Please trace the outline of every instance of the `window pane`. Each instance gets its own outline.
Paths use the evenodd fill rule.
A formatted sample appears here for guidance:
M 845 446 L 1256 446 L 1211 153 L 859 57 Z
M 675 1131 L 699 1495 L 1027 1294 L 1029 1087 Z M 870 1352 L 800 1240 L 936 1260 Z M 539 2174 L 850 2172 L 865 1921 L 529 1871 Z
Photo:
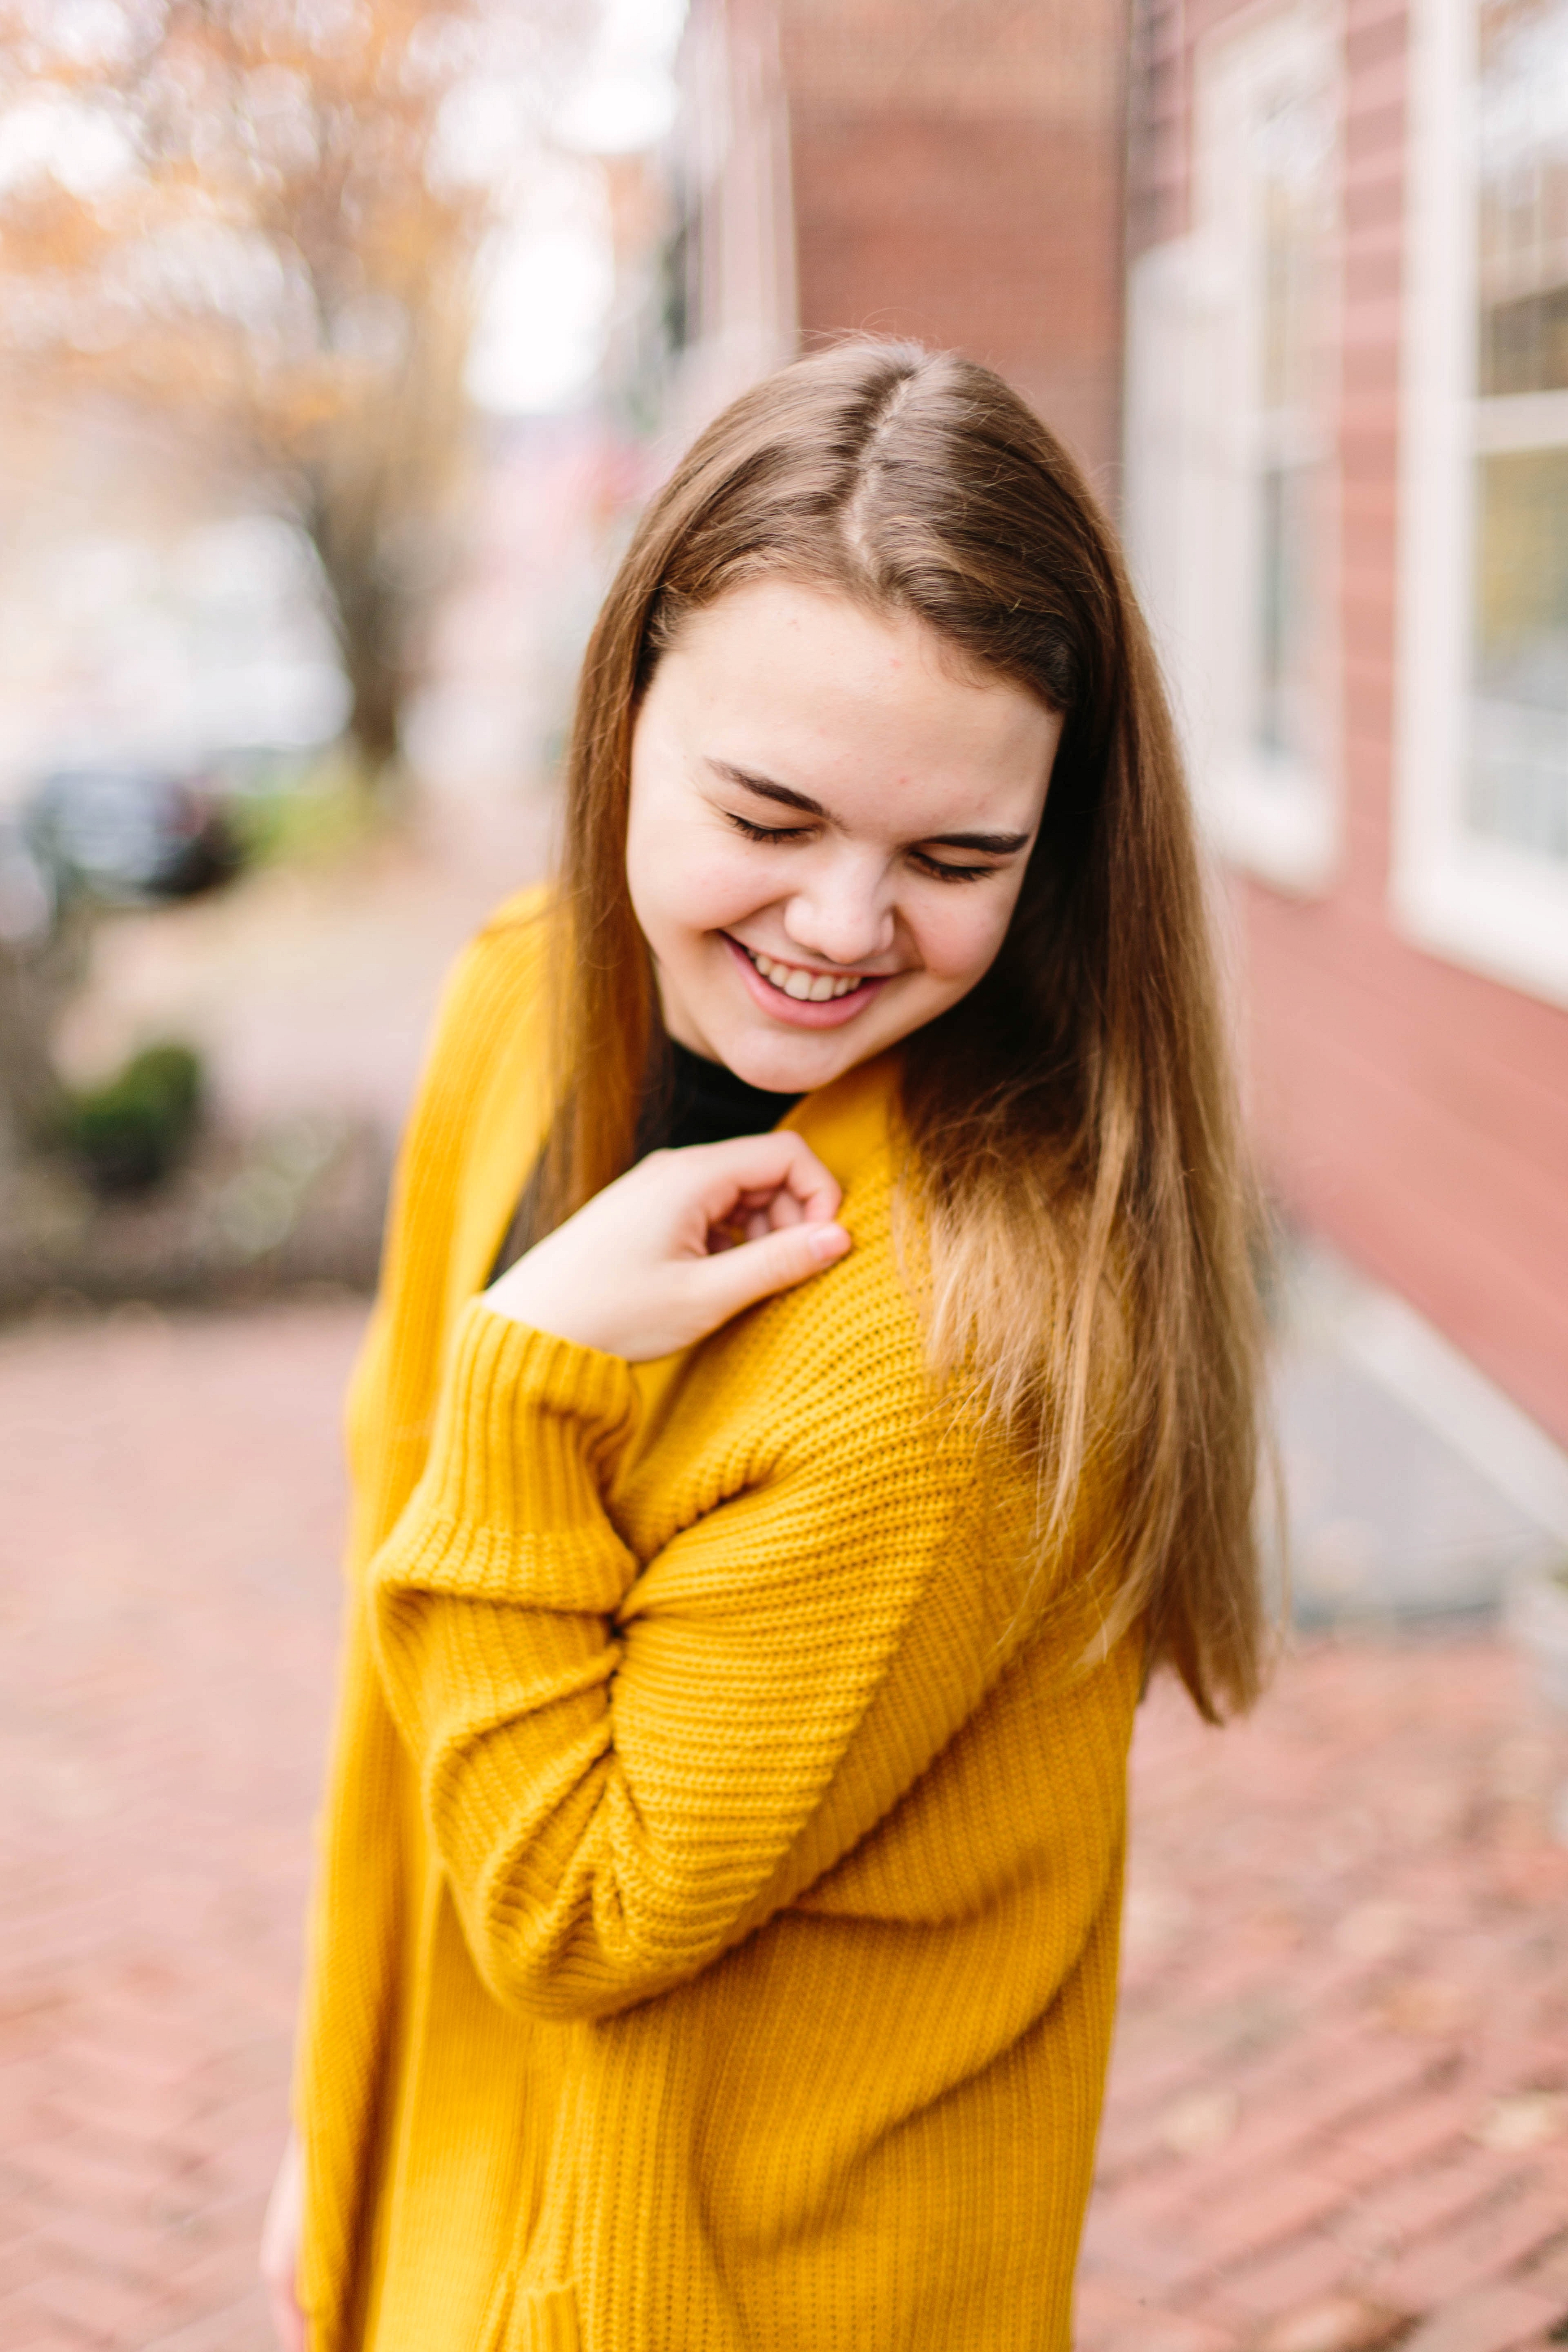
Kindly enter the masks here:
M 1252 737 L 1267 761 L 1310 767 L 1319 753 L 1322 645 L 1320 545 L 1322 526 L 1325 247 L 1330 216 L 1332 118 L 1326 92 L 1314 83 L 1297 80 L 1272 91 L 1254 120 L 1252 163 L 1257 191 L 1258 247 L 1258 465 L 1254 488 L 1258 557 L 1257 665 Z
M 1554 858 L 1568 859 L 1568 446 L 1484 457 L 1478 467 L 1476 650 L 1469 787 L 1470 819 L 1478 828 Z
M 1479 389 L 1484 396 L 1568 389 L 1568 0 L 1483 0 L 1479 11 Z
M 1270 412 L 1310 407 L 1316 388 L 1322 250 L 1325 229 L 1326 169 L 1330 160 L 1331 124 L 1320 92 L 1302 89 L 1278 97 L 1258 122 L 1256 150 L 1262 230 L 1262 404 Z
M 1278 759 L 1310 761 L 1318 747 L 1317 664 L 1319 630 L 1314 589 L 1318 466 L 1280 462 L 1264 466 L 1259 483 L 1261 512 L 1259 680 L 1257 740 L 1259 749 Z

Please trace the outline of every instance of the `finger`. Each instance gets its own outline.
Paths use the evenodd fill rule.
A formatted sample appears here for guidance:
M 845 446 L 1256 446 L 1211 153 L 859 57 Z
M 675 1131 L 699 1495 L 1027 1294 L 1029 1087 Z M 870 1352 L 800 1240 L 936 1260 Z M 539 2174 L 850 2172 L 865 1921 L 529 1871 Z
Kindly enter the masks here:
M 767 1196 L 786 1188 L 799 1204 L 805 1223 L 825 1223 L 836 1216 L 843 1193 L 830 1172 L 800 1136 L 790 1130 L 778 1130 L 698 1148 L 689 1154 L 700 1180 L 700 1202 L 710 1223 L 720 1223 L 743 1193 L 755 1192 Z M 670 1160 L 678 1166 L 686 1154 L 670 1154 Z
M 786 1187 L 781 1187 L 768 1194 L 753 1190 L 742 1195 L 731 1223 L 743 1228 L 743 1238 L 750 1240 L 763 1239 L 772 1231 L 807 1221 L 801 1201 Z
M 268 2311 L 280 2352 L 308 2352 L 308 2334 L 307 2324 L 293 2294 L 291 2287 L 282 2283 L 269 2283 L 268 2293 Z
M 728 1226 L 718 1229 L 721 1232 L 731 1232 L 736 1227 L 740 1228 L 739 1237 L 747 1241 L 763 1240 L 771 1232 L 805 1222 L 805 1213 L 799 1202 L 787 1189 L 782 1188 L 768 1200 L 753 1203 L 752 1195 Z
M 706 1301 L 711 1305 L 715 1325 L 762 1299 L 795 1286 L 843 1256 L 852 1244 L 846 1228 L 827 1221 L 784 1227 L 700 1262 L 692 1271 Z

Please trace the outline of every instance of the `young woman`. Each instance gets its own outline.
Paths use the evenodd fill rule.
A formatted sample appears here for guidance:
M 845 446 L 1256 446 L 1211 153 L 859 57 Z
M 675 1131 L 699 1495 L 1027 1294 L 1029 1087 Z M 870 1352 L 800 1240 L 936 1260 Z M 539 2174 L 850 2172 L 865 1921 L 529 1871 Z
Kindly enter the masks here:
M 1263 1639 L 1252 1542 L 1256 1348 L 1249 1221 L 1188 810 L 1153 662 L 1105 523 L 1061 446 L 994 375 L 952 357 L 855 343 L 786 368 L 710 425 L 642 520 L 589 646 L 572 753 L 565 868 L 552 895 L 503 907 L 454 979 L 402 1162 L 382 1297 L 351 1406 L 357 1511 L 347 1667 L 326 1818 L 292 2153 L 274 2202 L 267 2262 L 286 2338 L 338 2352 L 1064 2352 L 1114 2002 L 1128 1734 L 1150 1668 L 1169 1664 L 1211 1717 L 1255 1696 Z

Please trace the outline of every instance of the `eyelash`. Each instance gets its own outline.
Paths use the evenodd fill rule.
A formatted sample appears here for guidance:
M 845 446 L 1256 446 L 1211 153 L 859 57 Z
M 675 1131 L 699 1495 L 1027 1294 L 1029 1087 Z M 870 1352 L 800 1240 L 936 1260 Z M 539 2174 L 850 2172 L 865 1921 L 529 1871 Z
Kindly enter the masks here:
M 976 881 L 1000 870 L 991 866 L 949 866 L 913 849 L 909 855 L 929 876 L 946 883 L 963 883 Z M 759 843 L 787 843 L 803 839 L 809 829 L 805 827 L 767 827 L 759 825 L 732 812 L 727 812 L 731 823 L 748 839 Z

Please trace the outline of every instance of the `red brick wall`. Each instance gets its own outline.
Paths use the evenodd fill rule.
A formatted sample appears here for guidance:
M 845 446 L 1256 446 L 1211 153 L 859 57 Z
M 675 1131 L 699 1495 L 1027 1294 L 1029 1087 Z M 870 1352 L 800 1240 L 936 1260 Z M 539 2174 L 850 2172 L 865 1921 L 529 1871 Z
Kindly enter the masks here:
M 1397 613 L 1399 382 L 1405 63 L 1405 0 L 1346 0 L 1341 446 L 1343 844 L 1336 878 L 1321 898 L 1294 902 L 1251 880 L 1236 882 L 1247 960 L 1247 1020 L 1255 1118 L 1267 1167 L 1284 1203 L 1369 1272 L 1405 1296 L 1560 1440 L 1568 1443 L 1568 1013 L 1412 947 L 1390 925 L 1388 904 Z M 1184 116 L 1191 77 L 1176 10 L 1161 2 L 1142 25 L 1135 57 L 1134 221 L 1141 244 L 1180 232 L 1185 211 Z M 1229 12 L 1215 9 L 1185 20 L 1188 41 Z
M 848 328 L 913 335 L 992 362 L 1019 385 L 1114 496 L 1120 409 L 1122 235 L 1122 15 L 1112 0 L 780 0 L 782 50 L 789 100 L 801 329 L 805 334 Z

